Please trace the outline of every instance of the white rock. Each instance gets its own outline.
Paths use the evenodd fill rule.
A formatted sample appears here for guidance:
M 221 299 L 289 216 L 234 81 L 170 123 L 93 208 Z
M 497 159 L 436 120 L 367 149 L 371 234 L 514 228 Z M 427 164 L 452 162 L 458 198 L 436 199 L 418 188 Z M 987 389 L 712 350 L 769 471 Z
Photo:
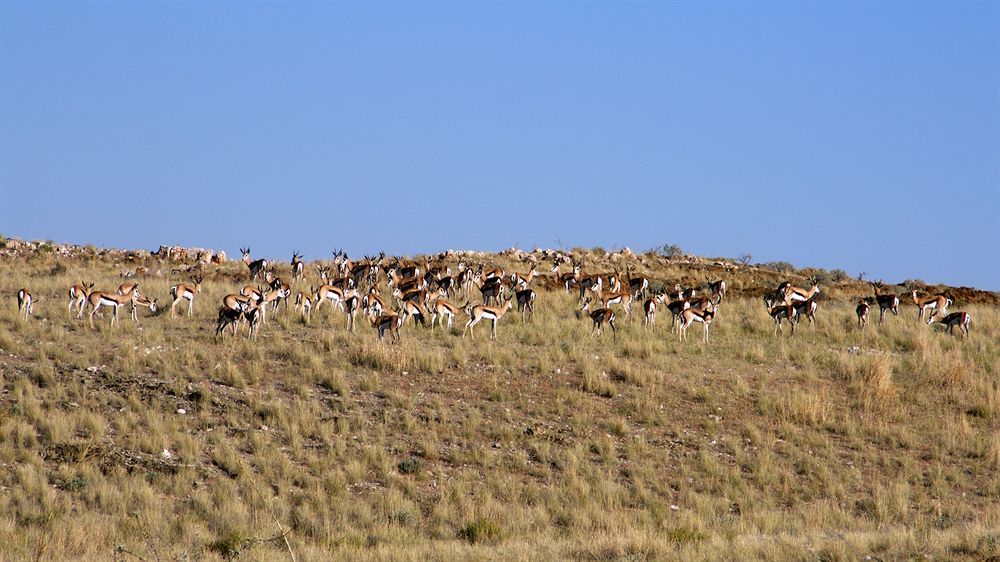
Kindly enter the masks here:
M 172 454 L 168 449 L 164 449 L 161 453 L 161 458 L 165 460 L 172 458 Z
M 180 408 L 177 410 L 177 414 L 183 415 L 186 414 L 186 410 L 182 408 Z

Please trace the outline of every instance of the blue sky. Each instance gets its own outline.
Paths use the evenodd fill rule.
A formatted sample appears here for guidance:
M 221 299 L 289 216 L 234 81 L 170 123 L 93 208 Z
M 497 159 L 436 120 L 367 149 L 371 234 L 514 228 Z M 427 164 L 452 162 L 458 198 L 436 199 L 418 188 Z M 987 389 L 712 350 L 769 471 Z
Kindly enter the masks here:
M 0 234 L 148 249 L 169 242 L 235 251 L 248 243 L 257 255 L 287 259 L 294 248 L 310 259 L 329 257 L 330 251 L 411 253 L 463 248 L 626 246 L 639 250 L 672 242 L 692 253 L 836 268 L 896 282 L 908 278 L 1000 289 L 1000 13 L 998 3 L 343 3 L 46 3 L 0 2 Z

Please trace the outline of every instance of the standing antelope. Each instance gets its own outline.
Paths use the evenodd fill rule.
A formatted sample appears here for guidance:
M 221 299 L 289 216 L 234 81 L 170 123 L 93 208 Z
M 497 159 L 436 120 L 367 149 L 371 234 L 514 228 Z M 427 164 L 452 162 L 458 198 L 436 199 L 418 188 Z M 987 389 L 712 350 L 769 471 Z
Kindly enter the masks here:
M 347 328 L 349 332 L 354 332 L 355 326 L 355 317 L 359 307 L 359 299 L 356 291 L 353 291 L 345 300 L 345 310 L 347 318 Z
M 818 306 L 813 297 L 805 301 L 793 301 L 792 305 L 796 310 L 796 323 L 800 320 L 802 316 L 806 316 L 811 324 L 816 323 L 815 313 Z
M 373 327 L 377 328 L 380 342 L 384 340 L 384 333 L 389 330 L 392 342 L 400 342 L 399 330 L 402 320 L 395 312 L 388 312 L 378 315 L 370 312 L 369 319 Z
M 33 299 L 31 294 L 27 289 L 23 288 L 16 293 L 17 298 L 19 315 L 26 321 L 32 313 L 32 303 Z
M 626 275 L 630 289 L 635 300 L 644 299 L 648 291 L 649 285 L 648 279 L 641 276 L 637 277 L 633 277 L 634 267 L 628 266 Z
M 725 280 L 719 279 L 721 280 L 714 281 L 708 280 L 708 286 L 713 296 L 717 297 L 718 302 L 721 302 L 726 295 L 727 287 Z
M 194 278 L 194 285 L 183 284 L 183 283 L 175 285 L 170 288 L 170 293 L 173 300 L 170 309 L 171 318 L 175 316 L 175 306 L 182 300 L 188 300 L 188 316 L 193 315 L 193 302 L 196 294 L 201 292 L 203 276 L 198 276 Z
M 882 293 L 883 285 L 881 281 L 876 283 L 871 283 L 874 293 L 876 301 L 880 308 L 880 314 L 879 325 L 883 325 L 886 310 L 891 311 L 894 316 L 898 316 L 898 307 L 900 303 L 899 297 L 894 294 L 890 294 Z
M 259 275 L 265 271 L 268 267 L 268 263 L 267 260 L 262 258 L 257 260 L 251 261 L 251 251 L 249 247 L 245 248 L 240 248 L 242 255 L 242 260 L 248 268 L 253 281 L 257 281 Z
M 291 261 L 292 275 L 293 281 L 300 281 L 304 279 L 304 264 L 301 260 L 301 255 L 297 251 L 293 251 L 293 256 Z
M 649 297 L 643 304 L 644 320 L 644 326 L 653 327 L 655 323 L 656 306 L 664 303 L 666 296 L 663 292 Z
M 88 283 L 82 280 L 80 285 L 74 285 L 69 288 L 68 293 L 69 298 L 68 311 L 71 311 L 74 307 L 78 309 L 77 319 L 81 317 L 85 303 L 89 294 L 93 289 L 95 283 Z
M 780 304 L 770 308 L 768 312 L 775 322 L 775 328 L 774 335 L 776 336 L 780 334 L 781 330 L 782 320 L 787 319 L 791 327 L 791 334 L 794 335 L 796 325 L 795 318 L 797 314 L 797 309 L 790 304 Z
M 96 312 L 103 306 L 109 307 L 113 309 L 113 314 L 111 320 L 112 327 L 119 322 L 118 314 L 121 307 L 127 304 L 132 304 L 134 309 L 134 304 L 138 297 L 138 292 L 134 289 L 124 295 L 107 293 L 99 291 L 92 291 L 88 296 L 88 302 L 92 308 L 89 314 L 89 320 L 91 328 L 95 328 L 93 318 Z
M 591 336 L 597 335 L 601 335 L 603 330 L 603 324 L 607 323 L 612 329 L 615 341 L 617 338 L 617 329 L 615 323 L 615 313 L 611 309 L 605 308 L 601 308 L 591 311 L 590 309 L 592 301 L 588 298 L 581 308 L 581 311 L 589 315 L 593 322 L 593 327 Z
M 433 328 L 440 319 L 440 324 L 444 327 L 446 318 L 448 331 L 452 330 L 453 320 L 454 316 L 458 314 L 460 310 L 457 306 L 442 298 L 438 298 L 430 303 L 428 307 L 431 313 L 431 327 Z
M 300 311 L 301 314 L 304 321 L 308 324 L 311 320 L 312 300 L 309 295 L 299 291 L 296 297 L 295 304 L 295 309 Z M 310 294 L 315 294 L 311 292 Z
M 705 309 L 693 308 L 684 309 L 681 313 L 680 322 L 678 329 L 680 342 L 686 340 L 686 333 L 691 324 L 698 321 L 704 325 L 704 334 L 703 339 L 704 343 L 708 342 L 710 326 L 712 321 L 717 313 L 717 308 L 710 303 Z
M 674 290 L 676 295 L 676 300 L 690 300 L 697 296 L 698 290 L 697 288 L 689 288 L 685 289 L 679 284 L 675 284 Z
M 671 332 L 674 332 L 676 328 L 676 323 L 680 320 L 681 314 L 686 309 L 691 307 L 691 302 L 686 299 L 676 299 L 667 303 L 667 308 L 671 313 Z
M 536 297 L 535 291 L 529 288 L 527 288 L 515 292 L 515 298 L 517 303 L 517 307 L 521 316 L 521 322 L 524 323 L 529 320 L 530 320 L 533 315 L 533 308 Z
M 620 304 L 626 312 L 626 318 L 630 318 L 633 301 L 632 291 L 628 290 L 606 293 L 597 288 L 593 290 L 603 308 L 608 308 L 613 304 Z
M 476 284 L 482 295 L 484 305 L 490 305 L 491 301 L 498 304 L 503 296 L 504 290 L 504 286 L 500 277 L 491 277 L 486 279 L 476 278 Z
M 243 313 L 244 317 L 248 323 L 248 339 L 256 339 L 260 326 L 266 317 L 266 311 L 267 303 L 262 300 L 255 303 L 250 303 L 248 307 L 245 307 Z
M 401 325 L 405 324 L 408 318 L 413 317 L 415 324 L 419 323 L 421 325 L 426 327 L 426 316 L 418 301 L 410 300 L 401 300 Z
M 961 331 L 965 337 L 969 336 L 969 327 L 971 323 L 971 315 L 968 313 L 963 311 L 959 311 L 950 314 L 939 320 L 939 322 L 947 326 L 947 332 L 952 335 L 954 326 L 959 326 Z
M 576 262 L 572 262 L 572 271 L 559 274 L 557 278 L 561 286 L 564 286 L 566 292 L 568 293 L 571 287 L 577 283 L 580 277 L 581 267 Z M 560 262 L 556 260 L 550 273 L 558 273 Z
M 533 279 L 538 275 L 538 271 L 533 267 L 532 269 L 526 276 L 515 272 L 510 275 L 513 290 L 520 290 L 527 289 Z
M 793 301 L 805 301 L 810 299 L 821 292 L 819 285 L 815 283 L 808 289 L 803 289 L 789 284 L 784 287 L 784 299 L 787 304 Z
M 366 314 L 373 312 L 377 315 L 381 315 L 386 308 L 384 303 L 380 296 L 378 286 L 372 285 L 369 289 L 368 293 L 362 298 L 362 307 Z
M 327 284 L 325 284 L 320 286 L 317 290 L 315 297 L 316 302 L 315 307 L 317 313 L 324 302 L 329 301 L 332 307 L 335 307 L 343 310 L 344 291 L 340 288 Z
M 870 304 L 867 299 L 860 299 L 856 308 L 856 312 L 858 319 L 858 325 L 859 329 L 864 330 L 867 325 Z
M 491 321 L 491 340 L 496 340 L 497 331 L 496 330 L 498 321 L 503 317 L 508 310 L 512 309 L 513 305 L 513 299 L 507 301 L 506 305 L 502 307 L 494 307 L 483 305 L 477 305 L 473 306 L 467 303 L 465 308 L 469 316 L 469 320 L 465 326 L 465 330 L 463 330 L 463 338 L 466 336 L 466 330 L 470 332 L 472 339 L 474 339 L 474 326 L 484 319 Z
M 243 316 L 245 303 L 241 301 L 237 303 L 236 308 L 231 308 L 224 305 L 219 308 L 218 315 L 217 325 L 215 334 L 217 338 L 223 333 L 226 327 L 232 326 L 232 331 L 235 336 L 237 329 L 237 324 Z
M 927 325 L 932 324 L 935 316 L 939 314 L 944 315 L 947 313 L 947 308 L 952 304 L 952 300 L 943 295 L 938 295 L 923 297 L 918 297 L 916 290 L 912 290 L 912 296 L 913 302 L 918 308 L 918 319 L 922 321 L 926 309 L 931 309 L 931 313 L 928 318 Z

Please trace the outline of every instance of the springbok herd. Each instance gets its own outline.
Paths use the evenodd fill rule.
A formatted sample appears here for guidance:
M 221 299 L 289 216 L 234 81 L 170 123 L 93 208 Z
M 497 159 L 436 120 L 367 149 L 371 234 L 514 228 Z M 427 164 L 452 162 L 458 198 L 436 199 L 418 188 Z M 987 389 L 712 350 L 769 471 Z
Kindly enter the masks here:
M 359 310 L 377 331 L 380 341 L 388 331 L 393 342 L 399 342 L 399 331 L 409 318 L 423 326 L 447 325 L 450 331 L 455 317 L 463 310 L 468 317 L 462 336 L 474 336 L 474 328 L 480 321 L 489 320 L 492 340 L 497 338 L 497 323 L 516 305 L 523 323 L 531 320 L 537 295 L 531 284 L 540 276 L 533 261 L 529 272 L 525 274 L 458 261 L 454 270 L 446 260 L 406 262 L 380 254 L 355 262 L 338 250 L 331 266 L 315 265 L 319 286 L 295 293 L 294 306 L 306 323 L 325 303 L 346 315 L 347 329 L 353 332 Z M 601 334 L 606 323 L 617 338 L 615 304 L 630 318 L 634 302 L 642 302 L 645 324 L 651 327 L 661 306 L 671 313 L 671 328 L 684 341 L 691 325 L 699 322 L 704 328 L 704 341 L 708 341 L 710 327 L 727 293 L 725 280 L 707 281 L 703 287 L 685 288 L 678 284 L 671 290 L 650 291 L 650 281 L 628 268 L 624 277 L 618 273 L 583 275 L 580 263 L 557 256 L 549 274 L 566 291 L 579 290 L 579 315 L 586 314 L 593 320 L 592 336 Z M 239 324 L 246 322 L 248 338 L 254 338 L 270 314 L 278 314 L 291 300 L 292 286 L 274 274 L 272 264 L 264 259 L 252 260 L 249 247 L 241 250 L 251 284 L 223 298 L 218 314 L 215 337 L 223 336 L 228 327 L 235 335 Z M 81 318 L 89 304 L 88 322 L 94 328 L 94 315 L 104 308 L 110 308 L 112 328 L 118 321 L 120 309 L 127 305 L 134 321 L 139 307 L 147 307 L 155 314 L 158 309 L 157 299 L 150 300 L 141 293 L 137 282 L 124 282 L 114 291 L 94 290 L 93 282 L 69 286 L 67 309 Z M 820 287 L 814 281 L 809 288 L 797 287 L 786 281 L 764 297 L 765 306 L 775 325 L 775 335 L 780 334 L 784 320 L 790 324 L 792 336 L 802 316 L 815 323 Z M 909 296 L 918 309 L 918 319 L 932 325 L 936 318 L 952 333 L 956 325 L 967 337 L 972 316 L 964 311 L 947 313 L 952 301 L 946 294 L 919 296 L 915 289 Z M 880 326 L 885 320 L 886 310 L 897 316 L 901 297 L 887 292 L 881 282 L 872 284 L 874 295 L 859 300 L 856 311 L 859 330 L 866 329 L 871 305 L 878 304 Z M 172 317 L 178 304 L 187 301 L 187 316 L 193 315 L 195 297 L 202 291 L 203 277 L 170 287 Z M 290 282 L 299 285 L 306 284 L 306 268 L 299 252 L 292 253 Z M 26 320 L 32 313 L 33 297 L 27 288 L 17 291 L 18 314 Z M 471 304 L 475 289 L 481 296 L 482 304 Z M 461 307 L 448 300 L 460 296 L 466 302 Z M 570 265 L 570 271 L 560 272 L 562 264 Z

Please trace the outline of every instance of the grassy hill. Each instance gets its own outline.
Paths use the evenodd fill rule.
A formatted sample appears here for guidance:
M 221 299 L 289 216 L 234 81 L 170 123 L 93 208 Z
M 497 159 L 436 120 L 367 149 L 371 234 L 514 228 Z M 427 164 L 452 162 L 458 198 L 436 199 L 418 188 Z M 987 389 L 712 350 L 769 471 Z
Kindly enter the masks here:
M 170 284 L 190 280 L 195 266 L 137 253 L 81 249 L 65 254 L 35 245 L 0 258 L 0 559 L 287 560 L 369 559 L 800 560 L 996 559 L 1000 554 L 1000 323 L 996 294 L 952 287 L 953 307 L 973 314 L 972 337 L 960 339 L 918 322 L 911 303 L 880 327 L 876 316 L 866 332 L 857 331 L 853 298 L 871 293 L 865 283 L 823 272 L 744 266 L 729 261 L 575 252 L 590 273 L 633 265 L 662 286 L 726 277 L 731 289 L 705 345 L 694 328 L 685 343 L 671 333 L 669 314 L 661 313 L 654 328 L 644 328 L 639 306 L 630 322 L 619 312 L 619 337 L 590 338 L 591 322 L 576 318 L 577 298 L 540 279 L 534 320 L 522 325 L 513 312 L 499 323 L 499 341 L 489 342 L 487 323 L 479 324 L 476 340 L 461 338 L 462 317 L 451 333 L 406 325 L 400 345 L 381 344 L 367 322 L 348 334 L 343 314 L 325 307 L 308 326 L 290 309 L 269 320 L 255 341 L 240 337 L 213 338 L 220 299 L 248 282 L 242 262 L 197 265 L 206 279 L 192 318 L 144 312 L 111 330 L 106 315 L 94 330 L 67 311 L 66 288 L 84 278 L 113 291 L 124 269 L 149 268 L 138 280 L 145 295 L 167 302 Z M 782 280 L 822 275 L 825 282 L 817 324 L 778 338 L 758 296 Z M 13 294 L 23 286 L 41 299 L 28 321 L 18 319 Z M 480 260 L 524 273 L 529 268 L 511 255 L 485 255 Z M 319 283 L 311 266 L 298 290 Z

